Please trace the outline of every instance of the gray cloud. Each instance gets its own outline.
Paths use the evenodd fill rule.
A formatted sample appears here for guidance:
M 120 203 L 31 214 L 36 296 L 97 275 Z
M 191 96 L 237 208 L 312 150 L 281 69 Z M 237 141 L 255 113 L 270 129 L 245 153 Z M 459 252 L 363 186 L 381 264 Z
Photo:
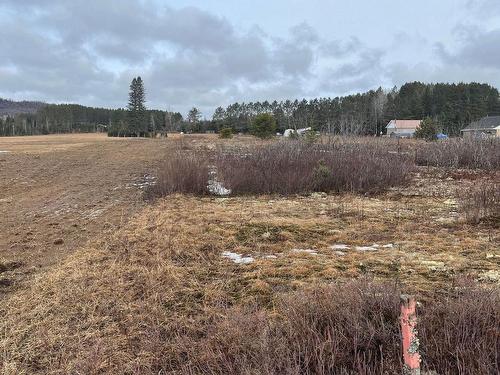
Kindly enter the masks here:
M 438 54 L 445 63 L 464 66 L 470 66 L 482 68 L 487 68 L 500 69 L 500 28 L 489 31 L 482 31 L 475 28 L 471 28 L 465 27 L 458 30 L 462 44 L 457 51 L 451 52 L 441 43 L 437 44 L 436 49 Z
M 185 111 L 192 105 L 200 106 L 206 114 L 216 106 L 238 101 L 266 100 L 337 95 L 400 83 L 406 80 L 445 80 L 488 79 L 485 72 L 498 74 L 500 30 L 492 29 L 485 31 L 474 27 L 473 21 L 455 31 L 453 43 L 431 41 L 418 33 L 395 28 L 391 39 L 381 39 L 380 45 L 369 44 L 358 35 L 339 37 L 326 36 L 306 22 L 298 23 L 286 32 L 264 30 L 258 25 L 243 28 L 234 21 L 193 6 L 175 8 L 154 0 L 50 0 L 3 0 L 0 7 L 0 96 L 18 99 L 39 99 L 54 102 L 79 102 L 83 104 L 118 107 L 126 104 L 129 81 L 133 76 L 142 75 L 145 80 L 149 106 Z M 465 7 L 479 15 L 485 8 L 498 9 L 497 0 L 469 0 Z M 425 58 L 419 56 L 423 50 L 428 52 Z

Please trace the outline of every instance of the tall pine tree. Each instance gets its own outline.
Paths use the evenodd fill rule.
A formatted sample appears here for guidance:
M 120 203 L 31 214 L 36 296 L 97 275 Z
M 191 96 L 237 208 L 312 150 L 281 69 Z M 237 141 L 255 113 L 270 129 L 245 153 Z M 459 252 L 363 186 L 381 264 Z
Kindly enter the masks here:
M 129 102 L 127 107 L 128 111 L 128 122 L 129 132 L 137 136 L 145 136 L 148 132 L 148 120 L 146 115 L 145 98 L 145 92 L 143 82 L 140 76 L 133 79 L 130 85 Z

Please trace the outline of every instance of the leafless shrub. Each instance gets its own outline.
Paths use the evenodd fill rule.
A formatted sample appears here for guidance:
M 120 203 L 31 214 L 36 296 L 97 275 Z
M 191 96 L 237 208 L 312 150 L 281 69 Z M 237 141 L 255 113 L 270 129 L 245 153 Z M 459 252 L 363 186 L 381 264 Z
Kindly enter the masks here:
M 481 182 L 476 184 L 461 194 L 460 199 L 460 209 L 465 215 L 466 220 L 471 223 L 479 223 L 481 220 L 490 218 L 495 219 L 500 219 L 500 184 L 493 182 Z
M 363 282 L 350 282 L 348 286 L 322 286 L 294 293 L 279 300 L 273 315 L 267 314 L 262 310 L 247 311 L 235 309 L 209 331 L 206 339 L 195 344 L 189 343 L 190 360 L 185 373 L 240 374 L 363 374 L 397 373 L 401 370 L 398 316 L 399 293 L 393 286 Z
M 465 375 L 482 374 L 500 374 L 500 342 L 499 338 L 500 316 L 500 294 L 498 286 L 486 289 L 470 282 L 461 281 L 457 286 L 449 291 L 447 295 L 431 300 L 423 306 L 419 326 L 419 333 L 425 369 L 435 371 L 439 374 L 461 374 Z
M 500 140 L 496 139 L 451 139 L 445 141 L 422 143 L 417 146 L 415 150 L 415 161 L 416 165 L 441 167 L 495 170 L 500 168 Z
M 281 299 L 271 313 L 259 308 L 251 310 L 238 308 L 230 309 L 225 317 L 208 329 L 205 337 L 199 341 L 182 338 L 187 358 L 183 373 L 242 374 L 394 374 L 402 372 L 399 318 L 399 290 L 392 285 L 361 281 L 354 281 L 344 285 L 317 286 L 306 291 L 296 292 Z M 440 374 L 489 374 L 498 373 L 498 328 L 500 324 L 500 296 L 498 288 L 486 289 L 470 283 L 448 291 L 430 296 L 419 310 L 419 338 L 421 343 L 422 367 Z
M 216 161 L 222 183 L 236 194 L 270 194 L 275 193 L 285 195 L 317 191 L 336 192 L 373 192 L 382 190 L 405 182 L 411 168 L 405 156 L 396 154 L 389 154 L 385 148 L 378 146 L 354 143 L 333 144 L 311 144 L 295 141 L 273 143 L 259 147 L 251 148 L 239 153 L 220 153 Z
M 179 150 L 170 155 L 163 163 L 159 170 L 155 185 L 151 185 L 146 189 L 145 194 L 146 198 L 151 198 L 165 196 L 174 193 L 183 193 L 199 195 L 203 195 L 208 194 L 207 182 L 209 173 L 209 165 L 208 160 L 205 154 L 200 152 L 194 151 L 184 152 Z
M 148 190 L 148 196 L 161 196 L 177 192 L 181 193 L 206 194 L 209 180 L 209 159 L 213 162 L 218 180 L 235 195 L 252 194 L 299 194 L 317 191 L 334 192 L 356 192 L 361 193 L 382 191 L 390 187 L 405 183 L 412 167 L 407 155 L 388 152 L 384 144 L 375 142 L 340 142 L 324 144 L 315 144 L 297 141 L 285 141 L 232 149 L 218 148 L 214 155 L 210 153 L 178 153 L 166 160 L 160 171 L 160 175 L 155 186 Z

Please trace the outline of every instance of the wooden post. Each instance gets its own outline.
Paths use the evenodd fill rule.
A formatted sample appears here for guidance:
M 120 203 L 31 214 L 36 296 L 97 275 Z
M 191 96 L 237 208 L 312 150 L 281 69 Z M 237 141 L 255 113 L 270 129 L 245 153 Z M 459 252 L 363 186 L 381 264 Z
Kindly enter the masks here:
M 413 297 L 406 295 L 401 295 L 401 323 L 402 341 L 404 365 L 404 374 L 413 375 L 420 375 L 420 356 L 418 351 L 419 347 L 419 341 L 417 337 L 417 331 L 416 326 L 417 322 L 416 311 L 416 302 Z

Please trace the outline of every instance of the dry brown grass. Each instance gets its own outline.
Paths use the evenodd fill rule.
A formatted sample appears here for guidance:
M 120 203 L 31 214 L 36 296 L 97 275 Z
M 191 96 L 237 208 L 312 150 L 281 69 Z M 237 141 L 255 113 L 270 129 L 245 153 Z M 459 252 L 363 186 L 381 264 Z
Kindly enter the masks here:
M 212 323 L 229 314 L 227 309 L 235 306 L 255 306 L 266 309 L 272 308 L 283 293 L 326 282 L 347 280 L 365 275 L 401 281 L 405 290 L 429 295 L 437 288 L 446 286 L 458 274 L 468 274 L 479 279 L 486 271 L 498 269 L 498 258 L 488 256 L 497 253 L 498 238 L 485 236 L 480 228 L 469 227 L 454 217 L 452 208 L 442 200 L 410 197 L 394 202 L 389 195 L 385 199 L 350 196 L 316 196 L 277 200 L 241 198 L 219 199 L 172 196 L 145 210 L 111 238 L 97 241 L 79 252 L 51 271 L 39 276 L 33 286 L 6 299 L 0 308 L 4 319 L 0 324 L 3 370 L 5 374 L 40 373 L 156 373 L 161 370 L 184 372 L 189 362 L 194 367 L 199 359 L 187 362 L 184 340 L 203 338 Z M 347 251 L 345 256 L 336 255 L 328 246 L 339 242 L 356 245 L 395 243 L 395 247 L 374 252 Z M 220 255 L 225 250 L 255 256 L 256 262 L 246 265 L 234 264 Z M 293 248 L 316 249 L 318 255 L 293 252 Z M 454 219 L 446 225 L 436 219 L 441 217 Z M 274 253 L 276 259 L 263 257 Z
M 145 208 L 114 233 L 97 238 L 53 267 L 38 274 L 31 283 L 5 297 L 0 305 L 0 371 L 4 374 L 91 374 L 226 373 L 268 374 L 277 373 L 321 373 L 333 369 L 347 373 L 379 373 L 383 366 L 389 373 L 399 365 L 394 309 L 399 290 L 416 294 L 424 304 L 422 315 L 428 311 L 430 325 L 422 327 L 425 367 L 452 374 L 467 361 L 478 374 L 492 367 L 493 344 L 474 363 L 468 343 L 472 340 L 484 349 L 496 336 L 494 329 L 498 322 L 498 299 L 482 289 L 461 296 L 453 295 L 450 285 L 457 276 L 466 275 L 490 288 L 497 284 L 500 259 L 498 230 L 488 222 L 470 225 L 460 216 L 455 198 L 458 190 L 477 181 L 446 180 L 421 172 L 406 189 L 395 188 L 377 196 L 315 194 L 282 198 L 274 196 L 219 198 L 172 195 Z M 179 149 L 213 150 L 224 141 L 225 147 L 240 147 L 247 139 L 218 140 L 214 138 L 185 137 Z M 444 327 L 473 326 L 473 330 L 451 330 L 443 346 L 429 333 L 441 323 Z M 251 264 L 236 264 L 221 256 L 225 250 L 256 258 Z M 444 320 L 438 318 L 449 301 L 458 301 L 451 310 L 455 314 Z M 357 251 L 354 246 L 394 244 L 374 251 Z M 363 289 L 351 281 L 367 277 L 376 281 Z M 329 332 L 334 329 L 345 333 L 344 341 L 332 341 Z M 329 247 L 335 244 L 345 244 L 351 247 L 342 254 Z M 366 310 L 373 311 L 372 319 L 364 321 L 359 318 Z M 490 305 L 473 300 L 475 295 L 489 298 Z M 369 290 L 366 305 L 358 296 Z M 328 355 L 336 347 L 340 348 L 336 358 Z M 389 282 L 389 287 L 376 283 L 384 280 Z M 428 302 L 433 298 L 440 298 L 435 305 Z M 363 333 L 351 327 L 368 328 Z M 461 305 L 470 307 L 460 314 Z M 316 255 L 301 250 L 312 249 Z

